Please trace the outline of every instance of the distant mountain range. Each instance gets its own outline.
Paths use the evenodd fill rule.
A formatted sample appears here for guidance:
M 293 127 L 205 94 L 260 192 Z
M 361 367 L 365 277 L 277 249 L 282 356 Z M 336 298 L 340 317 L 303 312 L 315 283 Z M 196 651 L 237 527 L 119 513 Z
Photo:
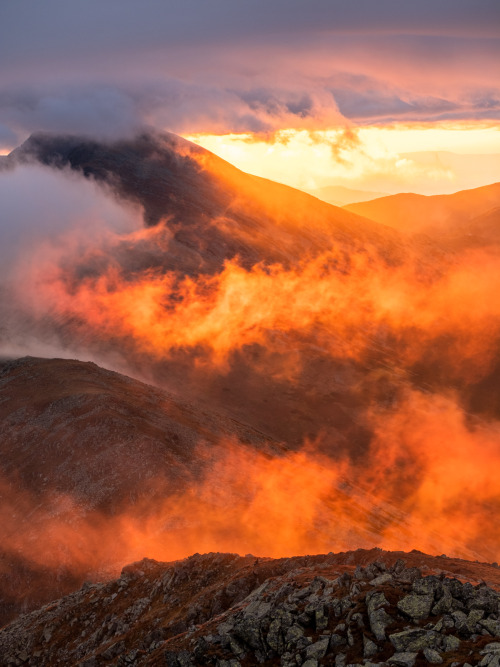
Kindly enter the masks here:
M 428 196 L 406 193 L 384 197 L 371 201 L 349 204 L 345 208 L 350 211 L 365 216 L 382 224 L 392 227 L 405 234 L 426 234 L 440 240 L 453 244 L 467 245 L 471 246 L 497 244 L 500 238 L 498 228 L 494 221 L 499 216 L 500 182 L 489 185 L 448 195 L 440 195 Z
M 327 186 L 315 189 L 308 190 L 309 193 L 335 206 L 344 206 L 352 203 L 363 202 L 382 197 L 387 196 L 387 193 L 381 192 L 373 192 L 353 189 L 342 186 Z

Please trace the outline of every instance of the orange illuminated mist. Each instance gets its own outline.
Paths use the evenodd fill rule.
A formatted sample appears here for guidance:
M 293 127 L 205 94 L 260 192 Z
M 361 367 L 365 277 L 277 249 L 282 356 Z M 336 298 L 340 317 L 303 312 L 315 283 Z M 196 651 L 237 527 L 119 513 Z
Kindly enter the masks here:
M 166 488 L 163 501 L 120 508 L 113 517 L 97 511 L 82 515 L 73 498 L 54 494 L 47 509 L 34 509 L 35 524 L 44 525 L 43 536 L 11 532 L 10 548 L 25 552 L 36 562 L 65 560 L 95 567 L 145 556 L 170 560 L 198 551 L 232 551 L 267 556 L 283 556 L 375 546 L 499 560 L 500 536 L 491 523 L 500 506 L 500 449 L 500 367 L 499 236 L 494 223 L 500 201 L 498 186 L 463 193 L 432 206 L 440 222 L 422 229 L 404 228 L 405 210 L 414 213 L 414 199 L 400 201 L 400 224 L 380 224 L 370 219 L 368 204 L 362 217 L 272 182 L 245 174 L 207 153 L 183 146 L 177 154 L 195 160 L 206 188 L 200 199 L 200 223 L 184 223 L 169 209 L 154 226 L 128 234 L 110 234 L 97 243 L 78 230 L 26 253 L 18 267 L 17 300 L 35 328 L 66 343 L 69 349 L 112 362 L 255 427 L 284 447 L 279 453 L 260 452 L 229 437 L 215 451 L 200 443 L 195 456 L 204 473 L 174 495 L 168 493 L 168 478 L 159 470 L 156 489 Z M 35 500 L 28 493 L 16 499 L 29 509 Z M 210 211 L 201 208 L 206 197 L 216 192 Z M 456 212 L 466 205 L 472 211 L 465 221 Z

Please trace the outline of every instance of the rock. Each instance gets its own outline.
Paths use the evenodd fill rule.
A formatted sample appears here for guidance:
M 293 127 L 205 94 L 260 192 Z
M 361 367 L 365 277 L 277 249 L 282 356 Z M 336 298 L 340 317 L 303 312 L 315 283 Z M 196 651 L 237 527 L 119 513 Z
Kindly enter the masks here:
M 329 643 L 329 637 L 325 637 L 307 647 L 306 652 L 306 658 L 312 658 L 318 660 L 322 658 L 326 655 L 328 649 Z
M 500 636 L 500 621 L 492 619 L 484 619 L 479 621 L 479 625 L 484 628 L 493 636 Z
M 457 651 L 460 645 L 460 641 L 456 636 L 452 635 L 449 635 L 445 637 L 444 642 L 444 650 L 447 652 Z
M 472 591 L 470 596 L 467 601 L 467 605 L 469 609 L 483 609 L 487 614 L 498 613 L 499 609 L 500 595 L 492 590 L 484 587 Z
M 233 632 L 235 636 L 249 646 L 254 650 L 259 650 L 262 648 L 263 644 L 260 627 L 260 619 L 256 616 L 250 615 L 246 615 L 241 621 L 237 623 L 233 629 Z
M 304 662 L 302 663 L 302 667 L 318 667 L 318 662 L 316 659 L 310 658 Z
M 338 653 L 335 657 L 335 667 L 345 667 L 346 661 L 346 654 L 342 653 Z
M 366 599 L 367 608 L 370 625 L 372 631 L 378 641 L 382 641 L 386 639 L 386 627 L 393 623 L 394 619 L 387 613 L 383 607 L 389 604 L 384 594 L 379 591 L 374 591 L 367 594 Z
M 454 621 L 456 629 L 462 633 L 468 633 L 467 622 L 467 616 L 463 611 L 457 610 L 450 613 Z
M 254 616 L 258 618 L 261 618 L 265 616 L 270 612 L 271 608 L 271 604 L 267 602 L 263 602 L 258 599 L 254 599 L 246 608 L 243 613 L 245 617 L 248 616 Z
M 286 646 L 289 651 L 293 645 L 297 644 L 298 640 L 304 637 L 304 631 L 302 627 L 298 625 L 294 624 L 287 630 L 285 637 Z
M 315 623 L 316 631 L 320 632 L 328 627 L 328 611 L 325 615 L 325 609 L 323 605 L 315 611 Z
M 428 577 L 423 577 L 414 581 L 412 587 L 413 592 L 419 595 L 431 595 L 435 598 L 441 597 L 443 590 L 443 586 L 441 580 L 434 576 L 426 576 Z
M 361 628 L 365 628 L 364 627 L 363 615 L 358 612 L 351 615 L 351 622 L 356 624 L 357 627 L 361 629 Z
M 484 615 L 484 611 L 479 609 L 474 609 L 469 612 L 466 622 L 466 626 L 469 633 L 473 633 L 475 630 L 478 623 L 483 619 Z M 494 636 L 500 632 L 500 624 L 498 624 L 498 628 L 497 631 L 492 633 Z M 499 622 L 494 621 L 495 624 Z
M 397 604 L 397 608 L 415 621 L 428 618 L 434 601 L 434 597 L 432 593 L 422 595 L 420 594 L 410 594 L 399 600 Z
M 398 559 L 393 565 L 390 569 L 391 573 L 395 575 L 401 574 L 405 569 L 406 562 L 402 559 Z
M 285 646 L 285 642 L 283 636 L 281 623 L 281 619 L 275 619 L 270 624 L 266 639 L 267 643 L 276 653 L 280 654 L 284 652 Z
M 453 598 L 449 589 L 445 588 L 444 593 L 440 600 L 433 606 L 432 611 L 432 615 L 439 615 L 444 613 L 451 612 L 454 607 L 454 602 Z
M 480 654 L 492 653 L 493 654 L 500 654 L 500 642 L 493 642 L 484 646 L 482 650 L 480 650 Z
M 380 586 L 386 584 L 393 583 L 394 581 L 393 577 L 391 573 L 386 573 L 376 577 L 369 582 L 371 586 Z
M 396 667 L 413 667 L 417 657 L 418 653 L 414 652 L 397 652 L 387 661 L 389 665 L 393 665 Z
M 370 639 L 363 634 L 363 654 L 364 658 L 370 658 L 374 656 L 379 650 L 377 645 Z
M 415 567 L 411 568 L 407 568 L 403 570 L 398 574 L 397 578 L 399 582 L 413 584 L 416 580 L 421 578 L 421 571 Z
M 340 635 L 336 633 L 331 634 L 330 642 L 331 646 L 337 647 L 338 646 L 345 645 L 346 643 L 346 639 Z
M 230 635 L 229 638 L 229 647 L 231 651 L 234 655 L 241 655 L 245 653 L 245 649 L 243 645 L 234 637 Z
M 441 664 L 443 661 L 443 659 L 439 653 L 435 650 L 431 648 L 427 647 L 423 649 L 424 656 L 427 662 L 431 664 Z
M 407 630 L 390 635 L 389 638 L 397 652 L 416 651 L 422 650 L 425 648 L 435 648 L 440 635 L 433 630 L 428 630 L 417 628 L 415 629 Z

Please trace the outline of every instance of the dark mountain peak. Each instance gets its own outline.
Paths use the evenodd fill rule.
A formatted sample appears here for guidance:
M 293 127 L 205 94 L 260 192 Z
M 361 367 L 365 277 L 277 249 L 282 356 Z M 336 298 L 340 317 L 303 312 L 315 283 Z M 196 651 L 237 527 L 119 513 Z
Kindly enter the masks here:
M 166 261 L 169 267 L 190 273 L 219 270 L 226 260 L 236 258 L 246 267 L 262 262 L 289 264 L 311 254 L 316 255 L 339 245 L 349 251 L 371 245 L 386 256 L 404 255 L 394 231 L 321 201 L 312 196 L 284 185 L 244 173 L 208 151 L 174 134 L 144 133 L 133 139 L 110 142 L 100 142 L 84 137 L 39 133 L 33 135 L 9 156 L 12 163 L 37 162 L 55 169 L 69 169 L 110 189 L 120 198 L 139 204 L 144 212 L 144 220 L 147 227 L 163 224 L 169 233 L 168 251 Z

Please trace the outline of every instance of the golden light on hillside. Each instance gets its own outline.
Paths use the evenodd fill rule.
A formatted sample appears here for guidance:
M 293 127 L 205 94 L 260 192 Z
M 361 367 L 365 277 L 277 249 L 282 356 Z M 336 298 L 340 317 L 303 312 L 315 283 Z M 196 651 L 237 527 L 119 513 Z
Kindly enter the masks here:
M 196 134 L 185 137 L 223 158 L 246 172 L 268 178 L 305 190 L 312 190 L 333 185 L 340 185 L 362 190 L 382 190 L 389 193 L 408 191 L 426 194 L 449 193 L 499 180 L 500 170 L 500 124 L 469 122 L 468 123 L 398 124 L 312 131 L 306 130 L 284 129 L 269 136 L 247 134 Z M 446 158 L 443 153 L 467 157 L 469 183 L 462 183 L 456 161 Z

